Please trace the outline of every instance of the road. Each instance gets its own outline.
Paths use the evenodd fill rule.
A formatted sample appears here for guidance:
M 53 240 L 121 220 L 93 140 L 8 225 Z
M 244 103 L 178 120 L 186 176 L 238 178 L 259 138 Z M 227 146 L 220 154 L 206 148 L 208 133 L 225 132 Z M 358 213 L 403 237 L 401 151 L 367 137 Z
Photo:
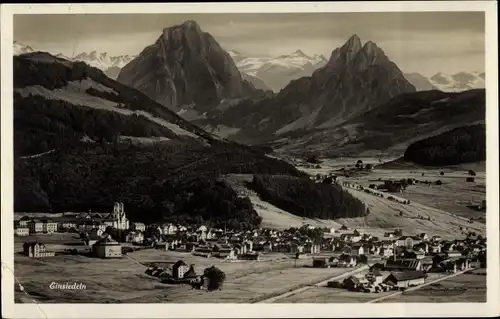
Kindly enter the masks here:
M 392 294 L 384 296 L 369 301 L 366 303 L 374 303 L 390 298 L 403 294 L 408 292 L 417 290 L 421 288 L 432 284 L 438 282 L 457 276 L 463 274 L 468 271 L 475 269 L 473 268 L 469 268 L 471 269 L 466 269 L 466 270 L 455 273 L 448 276 L 442 277 L 415 287 L 413 287 L 406 289 L 403 293 L 402 291 L 398 291 Z
M 325 286 L 328 282 L 340 279 L 360 272 L 369 269 L 368 265 L 364 265 L 354 269 L 348 272 L 340 274 L 331 278 L 315 283 L 311 284 L 307 286 L 298 288 L 278 295 L 261 300 L 260 300 L 255 303 L 272 303 L 278 300 L 305 291 L 314 287 Z

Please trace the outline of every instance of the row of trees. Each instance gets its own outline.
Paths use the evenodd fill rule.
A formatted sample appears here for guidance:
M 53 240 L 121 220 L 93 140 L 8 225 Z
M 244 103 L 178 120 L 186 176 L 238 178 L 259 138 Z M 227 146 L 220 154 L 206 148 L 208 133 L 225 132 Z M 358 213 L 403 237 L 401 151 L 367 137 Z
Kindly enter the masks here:
M 367 207 L 358 199 L 353 196 L 338 185 L 334 184 L 315 183 L 309 179 L 278 175 L 255 175 L 250 186 L 265 200 L 282 209 L 303 217 L 329 219 L 366 216 L 369 212 Z

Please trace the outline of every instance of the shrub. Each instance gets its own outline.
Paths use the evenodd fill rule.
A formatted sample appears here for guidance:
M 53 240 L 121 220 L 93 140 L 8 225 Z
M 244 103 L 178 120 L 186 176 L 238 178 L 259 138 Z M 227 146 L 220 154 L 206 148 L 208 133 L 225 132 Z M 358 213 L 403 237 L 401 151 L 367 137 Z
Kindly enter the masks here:
M 442 172 L 441 170 L 440 175 L 443 176 L 444 174 L 443 170 Z
M 475 182 L 475 181 L 474 177 L 467 177 L 466 182 Z
M 469 169 L 468 174 L 472 176 L 476 176 L 476 172 L 472 170 L 470 170 Z
M 438 180 L 434 183 L 437 185 L 442 185 L 442 184 L 441 180 Z
M 222 287 L 226 278 L 226 274 L 221 270 L 215 266 L 211 266 L 211 267 L 205 269 L 203 274 L 209 281 L 207 288 L 208 291 L 211 291 L 219 289 L 219 291 Z

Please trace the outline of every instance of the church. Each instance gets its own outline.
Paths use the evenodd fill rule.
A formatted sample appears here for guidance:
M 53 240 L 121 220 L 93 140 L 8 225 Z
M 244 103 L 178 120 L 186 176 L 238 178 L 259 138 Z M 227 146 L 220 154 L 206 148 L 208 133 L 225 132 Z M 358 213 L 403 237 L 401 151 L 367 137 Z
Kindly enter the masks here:
M 114 205 L 113 212 L 106 218 L 104 222 L 106 226 L 110 226 L 117 229 L 121 230 L 125 230 L 129 229 L 129 221 L 126 216 L 124 209 L 124 204 L 121 202 L 115 202 Z

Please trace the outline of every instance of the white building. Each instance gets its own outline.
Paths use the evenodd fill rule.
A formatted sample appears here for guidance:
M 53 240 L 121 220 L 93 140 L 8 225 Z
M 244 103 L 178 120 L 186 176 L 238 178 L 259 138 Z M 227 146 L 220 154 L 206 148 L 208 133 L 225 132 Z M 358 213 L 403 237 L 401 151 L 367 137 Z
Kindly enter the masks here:
M 105 221 L 105 224 L 110 226 L 119 230 L 125 230 L 129 229 L 129 221 L 127 217 L 126 216 L 124 209 L 124 204 L 120 202 L 115 202 L 114 206 L 113 211 L 108 217 Z
M 15 229 L 15 234 L 18 236 L 28 236 L 29 234 L 29 228 L 25 227 L 20 227 Z

